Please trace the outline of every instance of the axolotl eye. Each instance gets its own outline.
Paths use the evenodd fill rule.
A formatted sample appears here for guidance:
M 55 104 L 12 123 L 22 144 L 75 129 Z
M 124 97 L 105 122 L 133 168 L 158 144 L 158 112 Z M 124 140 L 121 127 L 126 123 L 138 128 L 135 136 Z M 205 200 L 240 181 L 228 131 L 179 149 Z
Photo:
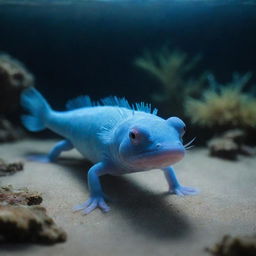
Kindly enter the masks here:
M 136 135 L 132 130 L 129 134 L 129 136 L 131 140 L 135 140 L 136 139 Z
M 146 132 L 138 128 L 132 128 L 129 132 L 129 138 L 132 143 L 132 144 L 137 145 L 143 142 L 148 139 L 146 138 L 148 137 L 146 133 Z
M 140 134 L 138 130 L 134 128 L 130 130 L 129 135 L 130 141 L 134 144 L 138 144 L 140 140 Z

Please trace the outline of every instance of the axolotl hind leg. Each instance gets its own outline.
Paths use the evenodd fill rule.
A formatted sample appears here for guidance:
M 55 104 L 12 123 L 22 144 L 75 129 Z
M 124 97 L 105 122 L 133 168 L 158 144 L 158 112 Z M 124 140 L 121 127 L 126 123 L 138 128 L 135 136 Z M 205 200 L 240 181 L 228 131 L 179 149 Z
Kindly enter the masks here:
M 28 157 L 28 160 L 40 162 L 45 163 L 51 162 L 55 162 L 61 153 L 61 152 L 70 150 L 74 148 L 73 144 L 68 140 L 63 140 L 55 144 L 55 145 L 47 155 L 32 155 Z
M 199 193 L 199 190 L 198 190 L 194 188 L 182 186 L 178 181 L 174 170 L 170 165 L 169 167 L 163 168 L 164 173 L 169 186 L 169 192 L 172 194 L 181 195 L 179 196 L 190 195 L 194 195 Z
M 110 210 L 109 206 L 105 202 L 103 193 L 101 185 L 99 180 L 99 176 L 106 174 L 108 171 L 106 164 L 100 162 L 91 167 L 88 173 L 88 184 L 90 192 L 90 196 L 88 200 L 82 204 L 78 205 L 73 208 L 73 211 L 78 211 L 82 210 L 83 215 L 84 214 L 88 214 L 94 210 L 94 209 L 99 208 L 104 212 L 108 212 Z

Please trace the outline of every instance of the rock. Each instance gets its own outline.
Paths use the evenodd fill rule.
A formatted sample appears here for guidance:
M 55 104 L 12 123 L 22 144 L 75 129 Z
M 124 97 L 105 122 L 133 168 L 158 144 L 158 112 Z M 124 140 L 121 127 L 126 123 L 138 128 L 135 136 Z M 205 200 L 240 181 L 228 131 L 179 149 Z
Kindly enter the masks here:
M 52 244 L 66 241 L 67 237 L 66 233 L 54 223 L 53 219 L 47 216 L 45 208 L 37 205 L 42 202 L 42 198 L 40 194 L 36 192 L 30 192 L 27 188 L 19 189 L 14 189 L 12 186 L 0 187 L 0 243 L 21 242 L 41 243 L 46 244 Z
M 23 89 L 33 85 L 34 83 L 34 79 L 33 75 L 29 72 L 21 62 L 17 60 L 6 54 L 0 54 L 0 92 L 1 90 L 0 99 L 0 114 L 4 115 L 9 112 L 15 110 L 19 103 L 19 97 L 20 93 Z
M 246 156 L 252 156 L 256 155 L 256 149 L 253 147 L 252 147 L 245 145 L 241 145 L 240 150 L 239 148 L 239 153 Z
M 10 184 L 9 186 L 1 187 L 0 188 L 0 205 L 26 205 L 37 205 L 41 204 L 42 200 L 43 200 L 40 194 L 36 192 L 31 192 L 26 188 L 18 189 L 14 189 Z
M 0 118 L 0 142 L 9 142 L 18 140 L 24 137 L 24 132 L 21 128 L 17 127 L 15 127 L 6 119 Z
M 22 170 L 23 170 L 23 164 L 24 163 L 20 162 L 15 163 L 7 164 L 2 160 L 0 158 L 0 176 L 4 176 L 13 174 Z
M 231 129 L 233 130 L 229 130 L 223 134 L 223 138 L 225 138 L 229 139 L 233 141 L 239 146 L 241 146 L 244 142 L 246 135 L 244 131 L 240 129 Z
M 33 76 L 20 61 L 17 60 L 6 54 L 0 54 L 0 142 L 6 142 L 18 140 L 24 136 L 24 133 L 22 129 L 16 125 L 11 124 L 9 120 L 11 118 L 14 120 L 18 120 L 18 113 L 16 113 L 20 102 L 20 94 L 22 90 L 28 87 L 33 86 L 34 82 L 34 78 Z M 18 123 L 17 121 L 14 122 Z M 15 115 L 13 113 L 17 114 Z
M 224 138 L 213 138 L 213 139 L 209 141 L 208 146 L 210 153 L 211 156 L 216 156 L 222 158 L 231 160 L 235 160 L 237 159 L 237 155 L 239 151 L 239 147 L 238 146 L 232 139 L 226 138 L 222 137 Z
M 210 151 L 210 155 L 213 156 L 219 157 L 224 159 L 235 160 L 237 159 L 239 153 L 240 154 L 248 156 L 252 156 L 256 154 L 256 149 L 243 144 L 245 140 L 245 135 L 246 135 L 244 131 L 239 129 L 234 129 L 226 132 L 221 135 L 221 136 L 211 139 L 208 144 L 208 147 Z
M 30 242 L 47 244 L 51 244 L 66 241 L 66 234 L 61 228 L 57 227 L 52 218 L 48 217 L 46 213 L 46 208 L 39 206 L 24 206 L 21 205 L 17 206 L 0 206 L 0 242 Z
M 256 255 L 256 235 L 252 236 L 236 237 L 232 237 L 227 235 L 223 237 L 222 241 L 216 244 L 213 248 L 209 249 L 206 250 L 213 255 L 218 256 L 252 256 Z

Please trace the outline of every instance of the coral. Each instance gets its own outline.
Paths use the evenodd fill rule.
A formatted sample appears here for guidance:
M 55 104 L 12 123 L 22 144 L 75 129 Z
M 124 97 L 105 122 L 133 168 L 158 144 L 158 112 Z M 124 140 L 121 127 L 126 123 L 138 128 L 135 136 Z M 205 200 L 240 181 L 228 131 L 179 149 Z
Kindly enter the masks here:
M 0 114 L 4 115 L 9 112 L 13 110 L 17 107 L 19 100 L 19 95 L 22 90 L 27 87 L 32 86 L 34 82 L 34 78 L 32 74 L 26 69 L 22 63 L 6 54 L 0 54 L 0 92 L 1 90 L 0 99 Z
M 191 71 L 194 70 L 200 59 L 199 55 L 189 60 L 187 54 L 183 52 L 179 51 L 171 51 L 165 47 L 161 49 L 161 50 L 154 54 L 146 52 L 143 57 L 140 57 L 135 60 L 135 65 L 143 69 L 151 74 L 161 82 L 162 86 L 162 92 L 156 95 L 152 95 L 152 99 L 160 103 L 168 112 L 175 109 L 177 114 L 183 114 L 183 104 L 185 99 L 188 95 L 192 96 L 196 96 L 200 92 L 206 81 L 206 73 L 200 75 L 199 77 L 195 78 L 190 77 Z
M 0 243 L 13 242 L 28 242 L 50 244 L 66 241 L 66 233 L 54 223 L 53 219 L 47 216 L 45 207 L 38 206 L 42 201 L 42 197 L 36 192 L 31 192 L 27 189 L 14 189 L 10 186 L 0 188 Z
M 242 76 L 235 74 L 233 75 L 233 79 L 230 83 L 223 85 L 219 84 L 215 81 L 214 76 L 210 77 L 210 88 L 204 91 L 201 98 L 199 99 L 188 97 L 186 101 L 185 107 L 187 115 L 190 117 L 192 122 L 202 126 L 215 127 L 219 126 L 232 128 L 233 127 L 245 128 L 249 127 L 256 128 L 256 98 L 252 96 L 252 94 L 248 92 L 244 92 L 244 89 L 251 77 L 251 73 L 247 73 Z
M 4 176 L 12 174 L 17 172 L 23 170 L 23 163 L 19 162 L 15 163 L 7 164 L 2 160 L 0 158 L 0 176 Z
M 256 255 L 256 235 L 252 236 L 234 237 L 232 237 L 227 235 L 223 237 L 222 241 L 217 244 L 211 249 L 207 248 L 206 250 L 213 255 L 218 256 L 251 256 Z

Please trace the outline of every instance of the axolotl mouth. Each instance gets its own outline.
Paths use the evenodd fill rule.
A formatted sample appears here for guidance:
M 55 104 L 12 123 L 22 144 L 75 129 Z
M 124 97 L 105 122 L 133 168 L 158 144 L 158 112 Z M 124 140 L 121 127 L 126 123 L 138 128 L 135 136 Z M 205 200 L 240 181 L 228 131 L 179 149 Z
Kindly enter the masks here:
M 148 151 L 141 153 L 136 156 L 132 157 L 130 160 L 132 164 L 133 165 L 140 168 L 161 168 L 174 164 L 178 162 L 184 157 L 185 153 L 185 149 L 182 145 L 177 147 L 164 148 L 155 150 Z

